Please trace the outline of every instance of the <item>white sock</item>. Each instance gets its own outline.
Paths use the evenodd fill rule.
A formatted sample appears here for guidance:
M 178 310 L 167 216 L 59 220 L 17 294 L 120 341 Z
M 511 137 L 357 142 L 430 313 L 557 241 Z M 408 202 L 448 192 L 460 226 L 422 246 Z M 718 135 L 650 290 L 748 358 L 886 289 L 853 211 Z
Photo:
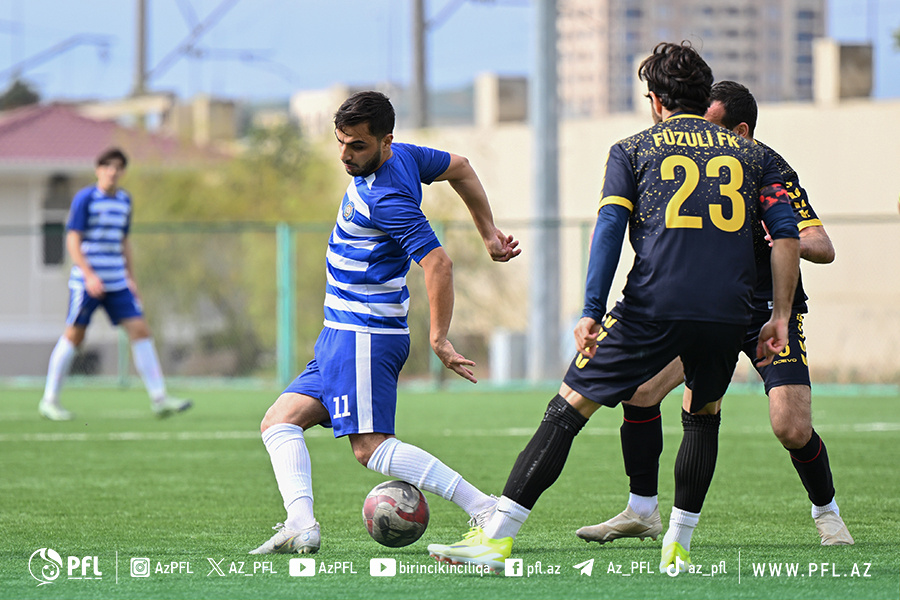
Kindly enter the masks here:
M 630 493 L 629 496 L 628 504 L 635 513 L 644 518 L 649 518 L 658 507 L 658 496 L 641 496 Z
M 812 505 L 811 515 L 814 519 L 818 517 L 827 512 L 833 512 L 839 516 L 840 514 L 838 506 L 834 497 L 829 504 L 822 506 Z
M 520 528 L 525 522 L 530 514 L 530 510 L 523 507 L 505 496 L 501 496 L 498 502 L 496 511 L 484 528 L 484 532 L 487 537 L 491 539 L 501 539 L 507 537 L 515 538 Z
M 157 403 L 166 397 L 166 389 L 159 360 L 153 342 L 151 338 L 145 338 L 134 341 L 131 345 L 135 366 L 152 400 Z
M 64 334 L 59 339 L 51 354 L 48 367 L 48 373 L 43 397 L 43 401 L 52 404 L 58 404 L 58 395 L 64 379 L 68 373 L 76 353 L 76 348 Z
M 662 543 L 663 548 L 674 542 L 678 542 L 686 551 L 690 551 L 690 543 L 693 532 L 699 521 L 700 513 L 694 513 L 686 511 L 673 507 L 670 517 L 668 530 L 667 530 Z
M 451 501 L 458 505 L 471 516 L 473 516 L 493 505 L 497 501 L 484 493 L 461 477 L 451 498 Z
M 279 490 L 288 514 L 285 524 L 287 528 L 297 530 L 308 528 L 316 523 L 313 511 L 313 497 L 311 479 L 311 464 L 308 450 L 306 446 L 302 428 L 293 424 L 281 423 L 270 427 L 261 435 L 270 457 Z
M 414 445 L 402 442 L 396 438 L 389 438 L 377 447 L 366 466 L 373 471 L 408 482 L 424 490 L 438 495 L 457 504 L 470 515 L 478 511 L 473 509 L 485 503 L 484 498 L 490 499 L 472 486 L 464 487 L 460 494 L 455 493 L 463 479 L 460 474 L 451 469 L 429 453 Z

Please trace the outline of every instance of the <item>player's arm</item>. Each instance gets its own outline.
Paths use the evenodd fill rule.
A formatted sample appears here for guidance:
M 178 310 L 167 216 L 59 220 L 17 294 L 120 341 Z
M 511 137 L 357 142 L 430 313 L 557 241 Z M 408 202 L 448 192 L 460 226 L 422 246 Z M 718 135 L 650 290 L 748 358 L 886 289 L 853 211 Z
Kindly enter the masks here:
M 478 382 L 470 368 L 476 364 L 456 352 L 447 337 L 452 317 L 454 302 L 454 293 L 452 269 L 452 262 L 444 249 L 439 246 L 433 249 L 418 262 L 423 270 L 430 311 L 430 342 L 433 350 L 447 368 L 473 383 Z
M 591 243 L 582 316 L 574 331 L 576 350 L 586 356 L 593 357 L 596 351 L 596 340 L 599 334 L 601 320 L 606 312 L 606 303 L 621 251 L 625 232 L 630 214 L 634 207 L 633 199 L 637 197 L 636 186 L 631 163 L 619 144 L 611 146 L 607 159 L 600 205 Z
M 757 349 L 758 366 L 764 366 L 770 363 L 776 354 L 782 351 L 787 344 L 788 323 L 799 273 L 800 247 L 799 233 L 786 191 L 781 183 L 775 183 L 762 189 L 760 193 L 760 202 L 763 212 L 763 221 L 772 237 L 771 267 L 773 278 L 773 310 L 770 319 L 761 329 Z
M 830 264 L 835 259 L 835 253 L 833 245 L 823 226 L 821 225 L 805 226 L 800 231 L 800 255 L 801 259 L 818 264 Z M 771 248 L 772 240 L 767 231 L 765 238 Z
M 83 274 L 86 290 L 91 297 L 99 298 L 103 296 L 105 292 L 103 282 L 93 269 L 82 252 L 81 246 L 83 238 L 83 232 L 70 229 L 66 235 L 66 248 L 73 263 L 79 267 Z
M 815 263 L 822 264 L 828 264 L 834 261 L 835 255 L 835 251 L 832 243 L 824 227 L 820 225 L 815 226 L 809 226 L 800 230 L 800 257 L 805 260 Z
M 583 313 L 574 331 L 577 351 L 592 358 L 596 351 L 596 342 L 599 332 L 599 324 L 606 312 L 606 304 L 619 259 L 630 212 L 626 207 L 615 203 L 607 202 L 605 198 L 601 205 L 592 238 L 586 282 Z
M 476 227 L 492 259 L 499 262 L 506 262 L 520 254 L 522 250 L 517 247 L 519 242 L 511 235 L 507 236 L 494 225 L 492 212 L 487 195 L 474 169 L 469 162 L 467 158 L 450 153 L 450 162 L 446 170 L 435 179 L 435 181 L 446 180 L 465 203 L 472 217 Z
M 130 237 L 126 236 L 122 242 L 122 248 L 125 265 L 126 279 L 129 286 L 133 294 L 138 295 L 137 285 L 134 277 L 133 262 L 133 253 L 130 241 Z

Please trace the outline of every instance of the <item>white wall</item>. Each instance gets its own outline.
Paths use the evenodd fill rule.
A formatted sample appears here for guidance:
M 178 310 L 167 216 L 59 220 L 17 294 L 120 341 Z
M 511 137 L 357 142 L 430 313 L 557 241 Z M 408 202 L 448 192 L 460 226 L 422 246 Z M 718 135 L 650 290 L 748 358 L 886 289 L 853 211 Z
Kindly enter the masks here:
M 900 382 L 900 218 L 897 213 L 900 185 L 900 101 L 857 100 L 829 106 L 807 103 L 761 104 L 756 136 L 779 152 L 796 169 L 814 207 L 833 240 L 838 255 L 832 265 L 803 264 L 803 276 L 811 307 L 806 326 L 812 370 L 819 379 L 839 381 L 854 379 Z M 527 280 L 528 254 L 541 251 L 528 245 L 524 235 L 503 224 L 520 222 L 532 215 L 532 138 L 526 124 L 504 124 L 492 128 L 476 127 L 397 132 L 396 139 L 439 147 L 469 157 L 489 194 L 498 225 L 523 238 L 524 252 L 517 272 Z M 596 213 L 607 150 L 616 141 L 650 125 L 649 113 L 610 116 L 601 120 L 565 121 L 560 125 L 560 209 L 562 219 L 593 219 Z M 563 312 L 570 319 L 580 314 L 583 286 L 580 241 L 574 234 L 563 238 Z M 610 301 L 620 292 L 633 255 L 625 248 Z M 527 293 L 514 309 L 520 312 L 519 328 L 526 327 Z M 436 201 L 426 199 L 426 209 Z

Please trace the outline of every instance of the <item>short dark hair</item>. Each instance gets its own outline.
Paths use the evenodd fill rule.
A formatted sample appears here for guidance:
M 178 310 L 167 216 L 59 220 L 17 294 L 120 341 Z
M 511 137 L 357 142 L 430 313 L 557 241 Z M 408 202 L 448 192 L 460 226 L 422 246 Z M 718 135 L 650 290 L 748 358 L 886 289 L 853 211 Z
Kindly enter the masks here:
M 717 101 L 723 104 L 724 112 L 722 124 L 727 128 L 732 130 L 742 122 L 748 124 L 750 137 L 753 137 L 757 122 L 758 110 L 756 100 L 748 88 L 739 83 L 725 80 L 717 83 L 712 87 L 710 97 L 711 101 Z
M 120 149 L 116 147 L 112 147 L 103 151 L 96 159 L 96 166 L 108 165 L 112 160 L 117 159 L 121 161 L 123 168 L 127 166 L 128 160 L 124 152 Z
M 354 94 L 345 101 L 334 115 L 335 128 L 342 131 L 347 127 L 352 127 L 364 123 L 368 123 L 370 133 L 379 139 L 392 132 L 395 124 L 395 111 L 388 97 L 378 91 L 362 91 Z
M 665 108 L 671 111 L 682 110 L 694 113 L 704 114 L 709 105 L 709 94 L 714 79 L 711 69 L 694 48 L 689 41 L 684 41 L 680 44 L 661 42 L 655 46 L 651 55 L 642 61 L 637 72 L 641 80 L 647 81 L 649 91 L 655 94 Z

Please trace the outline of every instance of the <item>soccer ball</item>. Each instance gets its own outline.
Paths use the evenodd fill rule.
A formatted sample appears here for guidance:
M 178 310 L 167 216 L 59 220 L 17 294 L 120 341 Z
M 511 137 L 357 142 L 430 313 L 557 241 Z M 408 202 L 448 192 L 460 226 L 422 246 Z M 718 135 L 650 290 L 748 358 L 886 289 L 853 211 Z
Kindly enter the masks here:
M 373 488 L 365 500 L 362 512 L 365 525 L 369 534 L 376 542 L 389 547 L 403 547 L 417 541 L 424 533 L 428 524 L 430 513 L 427 501 L 421 491 L 415 486 L 403 481 L 396 480 L 382 483 Z

